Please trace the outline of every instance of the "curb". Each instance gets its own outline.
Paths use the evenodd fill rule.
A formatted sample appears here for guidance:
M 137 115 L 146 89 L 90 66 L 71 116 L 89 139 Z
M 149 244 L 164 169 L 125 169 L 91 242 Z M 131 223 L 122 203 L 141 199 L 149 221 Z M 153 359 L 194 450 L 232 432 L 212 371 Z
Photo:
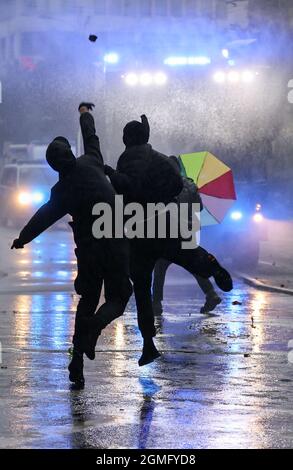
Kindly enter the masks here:
M 262 282 L 239 272 L 235 274 L 242 279 L 246 284 L 251 286 L 257 289 L 272 292 L 276 292 L 284 294 L 293 296 L 293 290 L 279 287 L 271 285 L 265 284 Z

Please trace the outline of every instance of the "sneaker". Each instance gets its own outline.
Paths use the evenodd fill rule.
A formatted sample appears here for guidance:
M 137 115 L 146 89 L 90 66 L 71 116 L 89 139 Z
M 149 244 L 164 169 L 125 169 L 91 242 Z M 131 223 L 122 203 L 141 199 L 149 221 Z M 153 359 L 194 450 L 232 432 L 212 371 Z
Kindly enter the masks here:
M 162 302 L 160 301 L 153 301 L 153 311 L 155 316 L 157 316 L 162 315 L 163 311 L 163 309 Z
M 222 299 L 218 296 L 216 292 L 214 292 L 206 295 L 206 301 L 203 307 L 201 308 L 200 313 L 207 313 L 213 311 L 216 307 L 218 305 L 222 302 Z

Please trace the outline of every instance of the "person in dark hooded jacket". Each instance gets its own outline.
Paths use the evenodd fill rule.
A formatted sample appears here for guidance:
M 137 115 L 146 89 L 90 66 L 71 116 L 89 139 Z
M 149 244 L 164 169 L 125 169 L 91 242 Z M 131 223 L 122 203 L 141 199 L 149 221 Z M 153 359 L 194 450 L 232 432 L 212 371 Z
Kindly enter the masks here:
M 125 127 L 123 133 L 123 139 L 126 149 L 120 157 L 117 164 L 117 172 L 107 165 L 105 165 L 105 173 L 109 176 L 114 187 L 119 194 L 123 194 L 125 203 L 134 202 L 139 202 L 143 204 L 151 202 L 159 202 L 170 203 L 183 190 L 183 182 L 179 171 L 171 165 L 168 157 L 153 149 L 148 142 L 150 133 L 150 129 L 147 117 L 143 114 L 141 117 L 142 122 L 134 121 L 129 122 Z
M 230 291 L 233 287 L 231 276 L 218 262 L 215 257 L 200 247 L 186 250 L 182 248 L 180 236 L 176 239 L 168 237 L 164 239 L 136 238 L 130 240 L 131 251 L 130 260 L 130 267 L 137 307 L 138 323 L 144 342 L 142 355 L 139 361 L 139 365 L 143 365 L 153 361 L 160 355 L 153 342 L 153 338 L 156 334 L 151 292 L 152 274 L 156 263 L 159 259 L 163 258 L 184 268 L 192 274 L 208 278 L 213 276 L 218 286 L 225 291 Z M 126 147 L 118 161 L 116 170 L 105 164 L 105 171 L 118 194 L 122 194 L 127 202 L 154 202 L 145 200 L 145 174 L 149 171 L 150 159 L 150 154 L 154 157 L 151 161 L 154 168 L 152 173 L 157 177 L 160 173 L 160 164 L 156 176 L 156 161 L 155 156 L 161 154 L 153 150 L 149 143 L 150 129 L 146 115 L 141 115 L 141 122 L 132 121 L 127 124 L 123 131 L 123 141 Z M 163 188 L 169 188 L 169 173 L 167 178 L 161 173 L 161 181 Z M 178 195 L 182 191 L 183 185 L 181 178 L 181 185 L 177 185 L 174 191 L 174 195 Z M 154 194 L 155 200 L 159 203 L 159 198 Z
M 69 368 L 69 380 L 80 386 L 84 386 L 83 365 L 84 352 L 90 359 L 94 359 L 94 350 L 87 347 L 88 336 L 93 334 L 91 330 L 94 330 L 95 338 L 113 320 L 123 314 L 132 292 L 132 288 L 129 278 L 129 266 L 128 243 L 126 239 L 97 239 L 93 237 L 92 228 L 95 219 L 92 213 L 93 206 L 99 202 L 107 202 L 115 213 L 115 192 L 104 174 L 104 164 L 96 131 L 93 117 L 89 112 L 92 106 L 88 103 L 82 103 L 79 107 L 81 128 L 83 137 L 85 154 L 76 159 L 72 152 L 68 140 L 61 136 L 54 139 L 48 147 L 46 157 L 48 164 L 59 173 L 59 182 L 52 188 L 50 200 L 39 209 L 20 233 L 19 238 L 13 241 L 12 248 L 22 248 L 57 221 L 68 213 L 72 216 L 72 228 L 76 245 L 77 269 L 77 277 L 75 281 L 76 292 L 81 296 L 77 309 L 74 335 L 73 340 L 73 356 Z M 94 315 L 100 298 L 103 280 L 107 289 L 106 301 Z
M 165 279 L 168 268 L 172 264 L 169 260 L 161 259 L 157 261 L 153 274 L 153 287 L 152 291 L 153 297 L 153 307 L 155 316 L 163 313 L 163 307 L 162 305 Z M 203 209 L 203 205 L 197 186 L 192 179 L 182 175 L 183 181 L 183 189 L 176 199 L 178 203 L 187 203 L 190 209 L 189 214 L 190 225 L 192 225 L 192 204 L 198 204 L 201 210 Z M 210 280 L 194 274 L 194 276 L 200 288 L 206 296 L 206 300 L 204 305 L 199 312 L 203 313 L 207 313 L 214 310 L 216 306 L 220 304 L 222 300 L 215 290 L 213 285 Z M 169 161 L 181 172 L 181 166 L 178 157 L 173 155 L 169 157 Z

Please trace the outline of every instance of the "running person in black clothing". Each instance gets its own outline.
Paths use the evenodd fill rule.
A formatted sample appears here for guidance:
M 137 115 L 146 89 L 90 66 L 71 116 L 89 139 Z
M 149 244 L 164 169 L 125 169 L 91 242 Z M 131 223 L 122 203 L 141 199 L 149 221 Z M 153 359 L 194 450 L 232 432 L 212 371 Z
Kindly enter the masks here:
M 164 296 L 164 284 L 167 270 L 172 263 L 169 260 L 161 259 L 156 262 L 153 274 L 153 286 L 152 293 L 154 314 L 159 315 L 163 313 L 163 308 L 162 303 Z M 201 198 L 196 185 L 192 179 L 182 176 L 183 180 L 183 189 L 176 199 L 179 206 L 182 203 L 186 203 L 190 205 L 191 209 L 189 212 L 190 220 L 190 225 L 192 225 L 192 204 L 197 203 L 202 211 L 203 206 Z M 204 305 L 199 312 L 203 313 L 207 313 L 213 310 L 221 303 L 221 299 L 215 290 L 213 285 L 210 280 L 194 274 L 194 276 L 200 288 L 206 296 L 206 300 Z M 172 163 L 181 173 L 181 166 L 178 157 L 171 155 L 168 162 Z
M 81 296 L 77 309 L 74 335 L 73 340 L 73 357 L 69 366 L 70 380 L 80 387 L 84 386 L 83 365 L 83 356 L 85 352 L 90 359 L 94 359 L 94 350 L 87 348 L 88 335 L 94 330 L 96 336 L 113 320 L 123 314 L 132 292 L 132 288 L 129 278 L 129 270 L 128 241 L 124 239 L 97 239 L 93 237 L 92 228 L 95 219 L 92 214 L 93 206 L 100 201 L 110 204 L 115 215 L 115 191 L 105 176 L 103 158 L 100 150 L 99 139 L 96 134 L 94 120 L 90 112 L 92 105 L 88 103 L 82 103 L 79 107 L 81 128 L 84 142 L 84 155 L 76 159 L 66 138 L 57 136 L 49 146 L 46 153 L 47 163 L 59 174 L 59 182 L 52 188 L 50 200 L 38 210 L 21 232 L 18 239 L 14 240 L 12 247 L 17 249 L 22 248 L 61 218 L 67 214 L 72 215 L 72 226 L 76 248 L 77 266 L 78 270 L 75 286 L 76 292 Z M 103 281 L 107 289 L 106 301 L 95 314 L 100 297 Z
M 192 274 L 207 278 L 213 276 L 218 287 L 224 291 L 230 291 L 233 287 L 231 276 L 218 262 L 215 257 L 200 247 L 192 249 L 182 249 L 182 238 L 173 239 L 167 236 L 166 239 L 154 238 L 135 238 L 130 241 L 130 258 L 131 274 L 137 306 L 138 323 L 144 342 L 143 353 L 138 365 L 143 365 L 153 361 L 159 354 L 153 342 L 153 338 L 156 334 L 151 292 L 152 278 L 152 273 L 158 260 L 163 258 L 184 268 Z M 153 180 L 157 180 L 157 195 L 149 191 L 150 198 L 154 197 L 155 201 L 159 202 L 165 188 L 170 188 L 169 170 L 166 178 L 162 173 L 162 155 L 153 149 L 148 143 L 150 130 L 147 118 L 143 115 L 142 122 L 132 121 L 125 126 L 123 133 L 123 141 L 126 147 L 118 161 L 116 170 L 105 164 L 105 170 L 118 194 L 123 194 L 126 202 L 141 202 L 145 203 L 154 202 L 145 198 L 148 193 L 146 174 L 151 160 Z M 177 195 L 181 192 L 183 187 L 183 182 L 178 190 Z M 152 182 L 149 177 L 150 187 Z M 156 157 L 158 162 L 156 169 Z M 161 202 L 167 202 L 161 198 Z

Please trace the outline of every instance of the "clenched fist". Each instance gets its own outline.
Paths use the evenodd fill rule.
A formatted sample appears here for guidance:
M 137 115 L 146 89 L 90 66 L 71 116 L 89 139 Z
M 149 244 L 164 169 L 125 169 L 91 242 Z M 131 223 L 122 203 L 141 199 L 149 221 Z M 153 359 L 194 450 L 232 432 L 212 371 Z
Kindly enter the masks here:
M 15 239 L 13 242 L 12 247 L 11 245 L 11 249 L 20 249 L 24 248 L 23 242 L 22 244 L 19 239 Z

